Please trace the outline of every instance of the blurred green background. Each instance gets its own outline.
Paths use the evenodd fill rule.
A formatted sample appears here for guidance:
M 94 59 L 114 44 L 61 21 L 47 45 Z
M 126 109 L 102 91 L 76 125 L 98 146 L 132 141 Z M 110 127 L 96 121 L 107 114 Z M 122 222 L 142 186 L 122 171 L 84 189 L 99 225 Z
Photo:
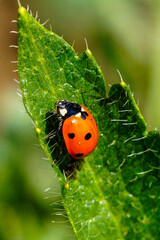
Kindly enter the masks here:
M 16 68 L 16 63 L 9 63 L 16 60 L 16 49 L 7 47 L 10 45 L 17 45 L 17 35 L 9 32 L 17 30 L 16 23 L 10 21 L 17 19 L 17 4 L 16 0 L 0 0 L 0 87 L 0 182 L 0 240 L 42 239 L 47 240 L 53 239 L 57 240 L 68 239 L 75 239 L 70 225 L 65 215 L 61 202 L 59 185 L 55 175 L 45 157 L 43 152 L 37 142 L 32 124 L 23 107 L 21 99 L 16 93 L 20 93 L 18 84 L 13 81 L 13 79 L 18 79 L 17 72 L 13 72 Z M 85 38 L 87 39 L 88 45 L 101 68 L 104 74 L 108 88 L 109 90 L 109 85 L 120 81 L 117 69 L 119 70 L 124 80 L 130 85 L 142 113 L 147 123 L 148 130 L 160 127 L 160 112 L 159 108 L 160 96 L 160 2 L 155 0 L 117 0 L 113 1 L 107 0 L 37 0 L 31 1 L 21 0 L 23 7 L 29 5 L 34 16 L 38 10 L 41 23 L 45 22 L 49 17 L 50 21 L 45 25 L 49 30 L 52 25 L 53 31 L 63 36 L 66 41 L 74 45 L 76 52 L 80 53 L 84 51 L 86 47 Z

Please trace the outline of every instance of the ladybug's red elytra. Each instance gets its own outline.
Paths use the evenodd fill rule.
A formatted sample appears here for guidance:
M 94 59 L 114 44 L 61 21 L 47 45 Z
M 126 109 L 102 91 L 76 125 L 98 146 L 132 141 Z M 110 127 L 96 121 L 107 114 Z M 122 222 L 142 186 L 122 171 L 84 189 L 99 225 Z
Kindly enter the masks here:
M 88 112 L 87 108 L 79 104 L 70 102 L 64 99 L 58 102 L 54 103 L 57 109 L 57 113 L 59 117 L 60 122 L 60 126 L 62 126 L 62 132 L 65 144 L 68 151 L 68 152 L 72 158 L 77 159 L 83 158 L 90 154 L 95 148 L 97 145 L 99 136 L 98 131 L 98 129 L 95 121 L 93 117 L 89 111 Z

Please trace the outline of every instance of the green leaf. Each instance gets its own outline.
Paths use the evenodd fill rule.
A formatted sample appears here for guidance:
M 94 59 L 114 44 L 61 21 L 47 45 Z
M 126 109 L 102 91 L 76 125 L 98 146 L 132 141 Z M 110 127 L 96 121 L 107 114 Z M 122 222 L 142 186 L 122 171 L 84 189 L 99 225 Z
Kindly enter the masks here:
M 99 131 L 99 142 L 94 152 L 85 158 L 85 163 L 81 162 L 77 162 L 77 168 L 81 168 L 77 173 L 77 178 L 67 178 L 68 186 L 62 172 L 72 160 L 65 149 L 64 149 L 59 162 L 53 166 L 59 180 L 61 188 L 64 206 L 75 233 L 78 239 L 109 239 L 113 240 L 122 239 L 132 240 L 137 239 L 149 240 L 154 239 L 159 239 L 160 231 L 160 199 L 159 194 L 160 186 L 159 182 L 160 138 L 160 134 L 155 131 L 147 133 L 145 123 L 135 102 L 128 86 L 123 82 L 113 85 L 110 90 L 108 98 L 106 95 L 106 89 L 103 75 L 92 54 L 88 49 L 78 57 L 71 46 L 53 32 L 47 30 L 42 26 L 21 6 L 18 11 L 18 68 L 24 105 L 33 122 L 39 140 L 51 164 L 52 165 L 62 149 L 63 140 L 61 134 L 57 135 L 53 138 L 48 138 L 57 131 L 58 125 L 57 115 L 51 116 L 50 110 L 55 111 L 55 102 L 65 98 L 70 101 L 79 103 L 85 105 L 95 118 Z

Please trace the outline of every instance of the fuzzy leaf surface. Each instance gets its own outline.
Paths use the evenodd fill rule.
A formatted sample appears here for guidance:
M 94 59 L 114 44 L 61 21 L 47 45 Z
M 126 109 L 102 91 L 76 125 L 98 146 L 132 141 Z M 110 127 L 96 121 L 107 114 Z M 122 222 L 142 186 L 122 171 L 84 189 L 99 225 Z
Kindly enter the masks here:
M 72 47 L 60 37 L 54 33 L 46 29 L 41 25 L 27 12 L 25 8 L 21 7 L 18 11 L 18 68 L 24 105 L 33 122 L 39 140 L 51 164 L 61 150 L 63 141 L 61 137 L 57 136 L 49 140 L 49 135 L 57 132 L 58 122 L 54 115 L 53 118 L 47 117 L 47 113 L 51 110 L 55 111 L 54 103 L 64 98 L 70 101 L 79 103 L 87 107 L 96 120 L 99 131 L 99 141 L 97 147 L 94 152 L 85 158 L 85 162 L 82 168 L 78 173 L 77 179 L 72 178 L 68 179 L 69 189 L 65 188 L 65 180 L 62 170 L 72 160 L 65 149 L 61 158 L 61 165 L 58 164 L 53 167 L 56 173 L 60 183 L 62 194 L 63 203 L 77 239 L 99 239 L 117 240 L 124 239 L 140 239 L 144 240 L 159 239 L 160 231 L 160 199 L 159 195 L 160 189 L 159 179 L 160 175 L 159 171 L 160 149 L 160 137 L 159 133 L 155 131 L 147 133 L 145 123 L 135 102 L 128 86 L 123 82 L 113 85 L 109 92 L 109 96 L 106 95 L 106 88 L 103 75 L 92 54 L 88 49 L 83 53 L 78 56 Z

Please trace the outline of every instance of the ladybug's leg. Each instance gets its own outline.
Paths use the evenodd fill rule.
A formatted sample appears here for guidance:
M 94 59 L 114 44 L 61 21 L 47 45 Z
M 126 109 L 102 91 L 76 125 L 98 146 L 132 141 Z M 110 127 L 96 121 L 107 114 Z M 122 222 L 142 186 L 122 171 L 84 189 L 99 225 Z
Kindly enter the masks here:
M 48 111 L 46 114 L 45 120 L 46 122 L 46 136 L 45 138 L 50 148 L 53 161 L 52 166 L 53 166 L 59 162 L 60 162 L 60 157 L 62 154 L 62 148 L 61 146 L 63 142 L 61 131 L 62 124 L 62 120 L 59 116 L 58 118 L 57 112 L 52 110 L 48 110 Z
M 79 159 L 75 159 L 71 157 L 72 158 L 71 162 L 70 162 L 65 170 L 66 176 L 69 178 L 75 178 L 76 180 L 77 176 L 77 170 L 79 171 L 81 170 L 83 165 L 84 165 L 85 161 L 83 158 Z
M 59 166 L 60 170 L 63 172 L 62 156 L 64 153 L 64 147 L 65 145 L 62 134 L 62 129 L 63 121 L 62 117 L 57 115 L 57 112 L 51 111 L 52 110 L 48 111 L 48 114 L 46 118 L 47 123 L 46 124 L 48 132 L 47 131 L 46 139 L 48 140 L 48 144 L 51 150 L 52 160 L 53 158 L 52 166 L 56 165 Z
M 57 114 L 57 112 L 52 110 L 50 110 L 46 113 L 49 115 L 45 118 L 45 121 Z
M 59 119 L 59 126 L 57 132 L 58 135 L 60 130 L 61 130 L 63 123 L 63 121 L 61 117 L 57 118 Z
M 56 135 L 58 135 L 60 130 L 61 130 L 63 123 L 62 118 L 61 117 L 57 118 L 59 119 L 59 124 L 58 129 L 53 136 L 50 137 L 50 139 L 54 137 Z
M 59 134 L 59 130 L 60 131 L 62 127 L 63 121 L 61 117 L 58 117 L 59 122 L 58 129 L 57 131 L 52 130 L 50 133 L 50 136 L 47 138 L 51 139 L 55 137 L 55 136 Z M 50 110 L 48 111 L 50 115 L 44 120 L 47 120 L 52 117 L 56 114 L 58 113 L 55 112 Z

